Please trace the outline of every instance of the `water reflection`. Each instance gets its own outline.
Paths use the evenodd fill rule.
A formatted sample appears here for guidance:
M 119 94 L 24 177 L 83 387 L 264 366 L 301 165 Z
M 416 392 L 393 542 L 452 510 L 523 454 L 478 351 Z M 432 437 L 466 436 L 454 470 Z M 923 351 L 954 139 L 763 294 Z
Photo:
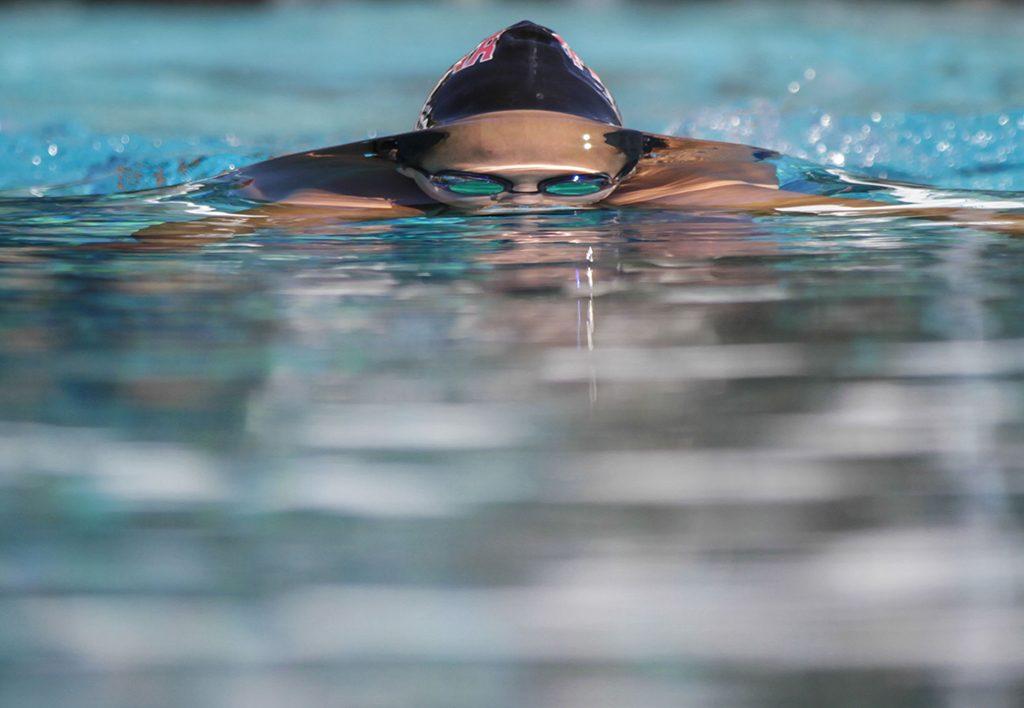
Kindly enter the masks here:
M 9 202 L 0 223 L 0 525 L 0 696 L 4 702 L 191 702 L 409 705 L 650 705 L 821 702 L 1012 705 L 1024 662 L 1019 494 L 1024 420 L 1024 286 L 1019 267 L 1024 242 L 950 226 L 811 219 L 731 220 L 622 212 L 332 225 L 302 236 L 269 230 L 200 249 L 155 252 L 133 248 L 123 225 L 154 218 L 134 204 L 92 209 L 86 201 L 76 213 L 63 204 L 33 227 Z

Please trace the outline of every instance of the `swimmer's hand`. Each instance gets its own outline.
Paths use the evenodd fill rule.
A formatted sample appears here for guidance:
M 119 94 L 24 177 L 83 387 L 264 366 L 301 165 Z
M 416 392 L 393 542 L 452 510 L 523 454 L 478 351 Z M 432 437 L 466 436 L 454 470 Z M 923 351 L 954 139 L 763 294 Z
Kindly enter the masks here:
M 175 247 L 196 246 L 219 242 L 240 236 L 250 235 L 260 229 L 284 230 L 296 234 L 315 232 L 330 226 L 347 222 L 402 218 L 422 215 L 424 210 L 395 204 L 383 199 L 371 199 L 307 191 L 296 195 L 285 202 L 269 204 L 233 214 L 212 216 L 192 221 L 164 223 L 146 227 L 134 233 L 133 237 L 147 245 L 161 247 Z
M 132 234 L 133 238 L 148 245 L 173 247 L 186 246 L 195 246 L 223 241 L 241 235 L 250 234 L 256 230 L 256 226 L 253 222 L 258 216 L 241 213 L 237 215 L 209 217 L 200 220 L 181 222 L 169 222 L 148 226 Z
M 707 213 L 737 213 L 753 215 L 785 214 L 790 215 L 847 216 L 909 218 L 941 222 L 950 222 L 977 229 L 1017 236 L 1024 236 L 1024 213 L 975 207 L 932 207 L 909 204 L 890 203 L 854 198 L 837 198 L 791 192 L 772 185 L 745 183 L 740 172 L 728 173 L 716 164 L 717 172 L 695 175 L 689 170 L 662 170 L 657 179 L 638 179 L 613 195 L 608 201 L 609 205 L 643 208 L 674 209 Z

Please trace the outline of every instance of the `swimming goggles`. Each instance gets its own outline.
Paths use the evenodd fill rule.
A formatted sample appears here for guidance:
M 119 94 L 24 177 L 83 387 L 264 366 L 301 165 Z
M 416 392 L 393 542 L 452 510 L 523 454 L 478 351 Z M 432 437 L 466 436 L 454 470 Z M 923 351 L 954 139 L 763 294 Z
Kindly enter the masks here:
M 512 181 L 493 175 L 447 170 L 431 173 L 421 168 L 412 168 L 424 175 L 436 187 L 461 196 L 479 197 L 494 196 L 505 192 L 530 193 L 515 191 Z M 577 197 L 595 194 L 611 187 L 613 183 L 608 174 L 598 173 L 560 175 L 545 179 L 537 184 L 537 192 L 556 197 Z

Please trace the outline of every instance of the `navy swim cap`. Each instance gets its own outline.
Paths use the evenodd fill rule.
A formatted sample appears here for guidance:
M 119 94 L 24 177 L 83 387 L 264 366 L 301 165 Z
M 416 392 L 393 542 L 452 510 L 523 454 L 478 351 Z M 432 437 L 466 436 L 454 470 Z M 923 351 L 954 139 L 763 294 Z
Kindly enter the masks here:
M 570 114 L 618 126 L 622 124 L 621 117 L 613 99 L 597 75 L 589 69 L 561 37 L 547 28 L 528 21 L 522 21 L 490 36 L 448 70 L 430 94 L 421 112 L 417 128 L 428 128 L 483 113 L 505 110 L 544 110 Z

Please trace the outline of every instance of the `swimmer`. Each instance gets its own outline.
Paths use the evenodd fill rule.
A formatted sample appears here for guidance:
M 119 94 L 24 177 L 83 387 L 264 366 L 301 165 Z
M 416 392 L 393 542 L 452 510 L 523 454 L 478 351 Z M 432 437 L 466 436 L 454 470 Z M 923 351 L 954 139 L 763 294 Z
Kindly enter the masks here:
M 946 220 L 1020 233 L 1021 217 L 967 198 L 934 206 L 800 193 L 780 188 L 775 166 L 779 153 L 742 145 L 653 134 L 624 128 L 618 107 L 603 82 L 556 32 L 524 20 L 487 37 L 446 72 L 428 96 L 414 131 L 271 159 L 215 178 L 245 198 L 263 204 L 239 213 L 157 225 L 139 231 L 136 237 L 170 242 L 189 239 L 221 239 L 267 227 L 298 229 L 334 221 L 373 220 L 457 212 L 487 214 L 625 207 L 684 210 L 699 213 L 789 214 L 804 213 L 831 215 L 854 213 Z

